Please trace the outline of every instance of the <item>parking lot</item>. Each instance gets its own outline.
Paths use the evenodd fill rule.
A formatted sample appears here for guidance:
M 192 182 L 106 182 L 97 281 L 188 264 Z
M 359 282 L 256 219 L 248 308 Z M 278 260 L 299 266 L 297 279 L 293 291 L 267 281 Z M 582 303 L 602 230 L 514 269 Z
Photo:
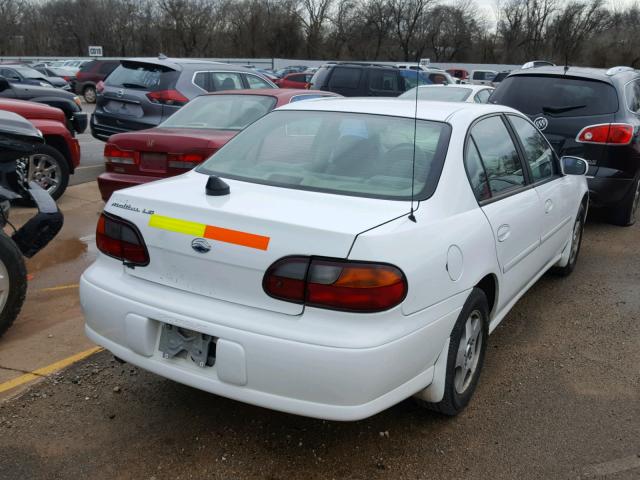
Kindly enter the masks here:
M 0 392 L 0 479 L 103 478 L 169 479 L 181 478 L 355 478 L 443 478 L 531 478 L 639 478 L 640 461 L 640 299 L 637 288 L 640 277 L 640 226 L 620 229 L 593 218 L 587 224 L 580 260 L 574 274 L 565 280 L 547 275 L 523 298 L 491 337 L 481 382 L 469 408 L 456 418 L 445 418 L 421 409 L 409 400 L 367 420 L 351 423 L 322 421 L 265 410 L 198 391 L 117 362 L 105 351 L 88 356 L 58 373 L 42 373 L 43 378 Z M 71 187 L 60 202 L 66 218 L 64 230 L 48 248 L 28 263 L 30 278 L 28 300 L 18 320 L 2 340 L 0 355 L 0 388 L 30 372 L 81 352 L 90 352 L 93 346 L 84 336 L 76 286 L 81 273 L 94 257 L 93 226 L 102 205 L 94 182 Z M 16 219 L 27 212 L 16 211 Z

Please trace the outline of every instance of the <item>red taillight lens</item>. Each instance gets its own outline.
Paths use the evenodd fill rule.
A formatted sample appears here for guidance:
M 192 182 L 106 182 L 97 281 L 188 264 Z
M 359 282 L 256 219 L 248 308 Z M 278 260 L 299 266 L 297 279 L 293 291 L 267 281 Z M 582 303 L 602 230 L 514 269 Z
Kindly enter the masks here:
M 632 141 L 634 133 L 634 129 L 632 125 L 620 123 L 613 123 L 609 124 L 601 124 L 584 127 L 579 133 L 575 142 L 584 143 L 619 145 L 627 145 Z
M 111 143 L 106 143 L 104 150 L 104 159 L 106 163 L 121 164 L 133 164 L 135 163 L 133 151 L 123 150 Z
M 269 268 L 264 277 L 263 286 L 266 293 L 274 298 L 315 307 L 357 312 L 377 312 L 390 309 L 402 302 L 407 292 L 407 283 L 404 274 L 395 266 L 384 264 L 304 257 L 287 257 L 276 262 Z
M 186 104 L 189 100 L 189 99 L 176 90 L 161 90 L 159 91 L 150 92 L 146 95 L 152 103 L 157 103 L 167 105 L 182 106 Z
M 197 165 L 203 162 L 208 156 L 204 154 L 200 153 L 190 153 L 186 154 L 169 154 L 168 159 L 168 166 L 171 168 L 188 169 L 192 169 Z
M 99 219 L 96 231 L 96 240 L 97 248 L 104 254 L 122 261 L 129 266 L 146 266 L 149 262 L 149 258 L 147 250 L 142 237 L 135 226 L 126 220 L 110 215 L 103 213 Z

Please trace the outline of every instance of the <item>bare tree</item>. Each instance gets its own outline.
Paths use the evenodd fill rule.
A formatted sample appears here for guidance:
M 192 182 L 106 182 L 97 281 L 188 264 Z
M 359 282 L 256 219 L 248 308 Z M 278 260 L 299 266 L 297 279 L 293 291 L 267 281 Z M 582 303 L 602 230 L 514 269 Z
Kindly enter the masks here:
M 303 25 L 306 39 L 306 48 L 307 58 L 318 58 L 321 44 L 323 40 L 324 27 L 329 18 L 330 9 L 332 5 L 333 0 L 301 0 L 301 11 L 299 14 L 299 18 Z

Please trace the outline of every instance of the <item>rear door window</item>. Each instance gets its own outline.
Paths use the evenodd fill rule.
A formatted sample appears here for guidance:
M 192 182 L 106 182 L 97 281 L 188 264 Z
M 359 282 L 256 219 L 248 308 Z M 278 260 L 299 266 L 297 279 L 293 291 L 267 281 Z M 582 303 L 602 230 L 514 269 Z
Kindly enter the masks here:
M 373 90 L 384 92 L 394 92 L 399 90 L 398 81 L 399 76 L 395 71 L 371 69 L 369 72 L 369 87 Z
M 625 98 L 627 105 L 628 109 L 632 112 L 636 114 L 640 114 L 640 80 L 636 80 L 629 83 L 625 86 Z
M 493 116 L 477 122 L 471 129 L 471 137 L 476 146 L 484 167 L 492 196 L 498 195 L 522 187 L 526 183 L 521 161 L 518 152 L 511 136 L 501 117 Z
M 256 75 L 250 74 L 246 74 L 246 78 L 249 89 L 259 89 L 272 88 L 274 87 L 263 79 Z
M 533 115 L 544 113 L 553 117 L 566 117 L 600 115 L 615 113 L 619 108 L 616 90 L 610 84 L 594 80 L 566 77 L 534 75 L 517 75 L 508 77 L 502 81 L 491 97 L 491 102 L 512 107 L 528 115 Z M 521 92 L 528 92 L 524 96 Z
M 174 88 L 179 75 L 179 72 L 164 66 L 138 62 L 124 62 L 109 75 L 105 81 L 106 86 L 121 88 L 126 88 L 151 91 L 169 90 Z
M 361 76 L 362 69 L 358 68 L 352 68 L 334 67 L 330 80 L 330 86 L 337 88 L 345 88 L 354 89 L 358 88 Z
M 240 73 L 232 72 L 210 72 L 210 91 L 221 91 L 239 89 L 243 89 L 242 79 Z

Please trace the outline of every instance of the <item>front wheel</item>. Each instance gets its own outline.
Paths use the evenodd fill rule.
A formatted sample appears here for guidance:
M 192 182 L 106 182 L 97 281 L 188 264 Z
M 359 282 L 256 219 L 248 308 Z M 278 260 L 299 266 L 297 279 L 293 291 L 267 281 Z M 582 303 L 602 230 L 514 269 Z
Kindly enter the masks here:
M 481 289 L 474 288 L 468 298 L 453 328 L 450 339 L 447 361 L 444 395 L 440 402 L 432 403 L 417 399 L 422 406 L 446 415 L 453 416 L 458 414 L 468 405 L 477 385 L 484 360 L 488 336 L 489 310 L 486 295 Z
M 23 188 L 27 190 L 29 181 L 35 181 L 56 200 L 61 197 L 67 187 L 70 175 L 68 163 L 64 156 L 56 149 L 49 145 L 43 144 L 37 146 L 34 154 L 17 160 L 17 171 Z
M 25 299 L 27 288 L 27 283 L 26 278 L 27 274 L 26 269 L 22 255 L 14 242 L 6 235 L 0 232 L 0 338 L 17 318 Z

